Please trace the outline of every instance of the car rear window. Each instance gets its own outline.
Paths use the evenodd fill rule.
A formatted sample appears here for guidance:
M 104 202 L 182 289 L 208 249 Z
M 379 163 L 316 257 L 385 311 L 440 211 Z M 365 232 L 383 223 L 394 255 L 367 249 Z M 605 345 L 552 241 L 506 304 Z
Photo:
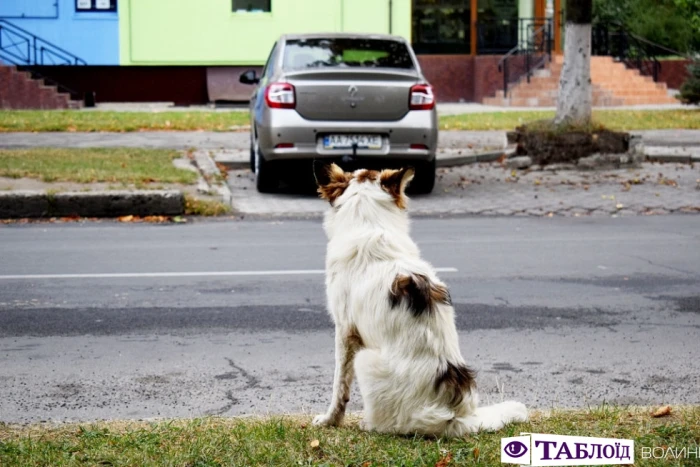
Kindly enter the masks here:
M 414 64 L 406 44 L 392 40 L 339 38 L 331 39 L 316 38 L 287 40 L 284 55 L 284 69 L 300 69 L 330 67 L 375 67 L 409 69 L 414 69 Z

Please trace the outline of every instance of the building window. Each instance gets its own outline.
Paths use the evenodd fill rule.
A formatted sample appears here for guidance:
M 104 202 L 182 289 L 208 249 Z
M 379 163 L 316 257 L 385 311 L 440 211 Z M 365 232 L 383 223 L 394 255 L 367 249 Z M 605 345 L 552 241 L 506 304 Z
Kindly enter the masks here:
M 479 0 L 477 12 L 477 52 L 480 54 L 501 54 L 506 53 L 518 44 L 518 25 L 519 21 L 518 4 L 517 0 Z
M 271 12 L 271 0 L 232 0 L 232 9 L 234 12 L 238 11 L 261 12 Z
M 75 6 L 76 12 L 117 12 L 117 0 L 75 0 Z
M 420 54 L 462 54 L 470 52 L 470 30 L 471 0 L 413 0 L 413 10 L 412 39 L 414 51 Z

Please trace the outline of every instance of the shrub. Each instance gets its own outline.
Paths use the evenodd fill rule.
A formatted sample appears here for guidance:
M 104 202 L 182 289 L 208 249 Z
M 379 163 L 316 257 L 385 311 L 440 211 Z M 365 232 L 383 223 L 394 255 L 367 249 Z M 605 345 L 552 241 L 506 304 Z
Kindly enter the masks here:
M 688 104 L 693 104 L 697 105 L 700 104 L 700 61 L 695 61 L 688 65 L 688 68 L 690 75 L 680 88 L 680 98 L 683 103 Z

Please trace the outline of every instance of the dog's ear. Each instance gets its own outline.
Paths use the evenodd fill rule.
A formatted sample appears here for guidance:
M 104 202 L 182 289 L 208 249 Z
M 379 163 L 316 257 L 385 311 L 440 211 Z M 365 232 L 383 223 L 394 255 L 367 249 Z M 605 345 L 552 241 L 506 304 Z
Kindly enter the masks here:
M 318 192 L 321 198 L 327 200 L 332 204 L 338 197 L 342 195 L 345 190 L 349 185 L 352 175 L 344 172 L 339 166 L 334 163 L 327 165 L 315 160 L 314 165 L 314 173 L 318 188 Z
M 392 195 L 398 207 L 402 209 L 406 208 L 405 193 L 405 189 L 413 178 L 415 174 L 415 170 L 411 167 L 409 167 L 396 170 L 385 170 L 380 173 L 380 182 L 383 189 Z
M 314 177 L 318 186 L 322 186 L 326 185 L 330 182 L 329 165 L 319 160 L 313 160 L 313 167 Z

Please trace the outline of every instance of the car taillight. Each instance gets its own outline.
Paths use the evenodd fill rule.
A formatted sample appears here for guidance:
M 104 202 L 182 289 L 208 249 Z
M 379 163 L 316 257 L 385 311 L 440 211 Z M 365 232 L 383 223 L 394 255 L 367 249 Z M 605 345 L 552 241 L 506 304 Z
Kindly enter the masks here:
M 294 86 L 288 83 L 272 83 L 266 88 L 265 98 L 267 105 L 271 108 L 280 108 L 291 109 L 295 108 L 296 101 L 295 100 L 295 90 Z
M 409 105 L 410 110 L 430 110 L 434 108 L 435 104 L 435 98 L 431 86 L 426 84 L 418 84 L 411 87 Z

